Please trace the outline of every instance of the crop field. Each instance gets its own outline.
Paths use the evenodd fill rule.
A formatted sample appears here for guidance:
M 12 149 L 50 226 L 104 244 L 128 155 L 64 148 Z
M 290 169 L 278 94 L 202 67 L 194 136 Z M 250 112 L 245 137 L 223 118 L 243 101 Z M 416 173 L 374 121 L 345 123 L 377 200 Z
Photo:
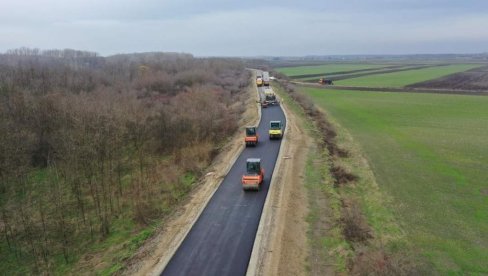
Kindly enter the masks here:
M 414 84 L 409 86 L 415 88 L 444 88 L 448 87 L 454 89 L 479 90 L 488 90 L 488 66 L 484 66 L 482 67 L 478 67 L 467 71 L 461 72 L 437 79 Z
M 308 66 L 288 67 L 283 67 L 275 69 L 279 72 L 291 77 L 296 76 L 304 75 L 321 74 L 329 74 L 337 72 L 343 72 L 361 70 L 383 68 L 389 65 L 371 64 L 327 64 L 325 65 Z
M 364 87 L 399 88 L 407 87 L 412 88 L 441 89 L 488 90 L 488 67 L 484 64 L 417 64 L 405 63 L 403 64 L 332 64 L 308 66 L 286 67 L 277 68 L 278 71 L 297 81 L 316 83 L 320 77 L 325 77 L 334 81 L 335 85 Z
M 327 73 L 319 75 L 321 76 L 316 75 L 312 75 L 307 77 L 300 76 L 296 78 L 297 80 L 304 81 L 314 81 L 314 82 L 318 80 L 322 77 L 325 77 L 329 79 L 333 79 L 345 77 L 350 76 L 354 74 L 360 74 L 358 73 L 367 74 L 372 74 L 383 73 L 390 70 L 386 66 L 385 68 L 371 69 L 365 70 L 361 70 L 361 72 L 353 71 L 337 73 Z
M 452 74 L 469 70 L 481 66 L 474 64 L 454 64 L 456 65 L 438 66 L 420 69 L 389 73 L 379 74 L 347 79 L 338 81 L 334 84 L 340 85 L 349 86 L 376 87 L 401 87 L 442 77 Z
M 314 83 L 318 81 L 321 77 L 325 77 L 334 81 L 361 77 L 379 74 L 383 74 L 411 70 L 416 70 L 424 68 L 430 66 L 426 65 L 398 65 L 394 66 L 390 66 L 374 69 L 357 70 L 326 74 L 304 75 L 294 76 L 290 78 L 306 82 L 310 82 Z
M 337 122 L 348 130 L 360 145 L 382 190 L 393 198 L 390 208 L 394 211 L 396 218 L 406 233 L 409 243 L 426 257 L 441 274 L 488 274 L 488 214 L 487 210 L 488 202 L 488 130 L 486 122 L 488 122 L 488 97 L 453 95 L 373 92 L 326 90 L 311 88 L 299 88 L 302 92 L 309 96 Z M 469 69 L 471 65 L 462 65 L 428 70 L 431 78 L 444 73 Z M 408 81 L 416 81 L 420 78 L 410 76 Z M 403 80 L 396 83 L 400 85 L 408 82 Z

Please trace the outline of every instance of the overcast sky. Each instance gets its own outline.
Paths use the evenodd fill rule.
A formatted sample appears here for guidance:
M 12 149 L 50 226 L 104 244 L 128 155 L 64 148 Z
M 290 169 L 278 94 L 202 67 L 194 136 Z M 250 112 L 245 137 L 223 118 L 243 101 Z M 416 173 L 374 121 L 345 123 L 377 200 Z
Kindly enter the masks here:
M 427 53 L 475 53 L 488 51 L 488 0 L 269 0 L 132 0 L 0 0 L 0 52 L 24 46 L 43 49 L 66 48 L 95 51 L 103 55 L 134 52 L 157 51 L 188 52 L 200 56 L 256 56 L 260 55 L 285 56 L 351 54 L 404 54 Z

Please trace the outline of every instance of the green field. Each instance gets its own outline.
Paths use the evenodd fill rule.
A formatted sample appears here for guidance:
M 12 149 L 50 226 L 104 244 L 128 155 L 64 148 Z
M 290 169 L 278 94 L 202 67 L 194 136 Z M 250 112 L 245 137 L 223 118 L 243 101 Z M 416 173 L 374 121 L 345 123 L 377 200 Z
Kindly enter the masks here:
M 360 73 L 369 73 L 382 74 L 390 70 L 392 70 L 388 68 L 379 68 L 377 69 L 373 69 L 369 71 L 365 72 L 342 73 L 340 74 L 329 74 L 324 77 L 328 77 L 326 78 L 330 77 L 348 77 L 351 75 L 357 74 Z M 297 78 L 297 80 L 304 81 L 312 81 L 316 80 L 317 81 L 321 78 L 316 76 L 314 77 L 309 77 Z M 419 65 L 406 65 L 401 69 L 406 69 L 410 67 L 416 67 Z
M 312 74 L 327 74 L 331 73 L 349 71 L 367 69 L 371 69 L 382 68 L 388 65 L 370 64 L 326 64 L 324 65 L 308 66 L 288 67 L 275 68 L 277 69 L 275 70 L 288 76 L 294 76 Z
M 310 88 L 301 88 L 302 91 L 313 98 L 317 105 L 325 109 L 333 119 L 348 130 L 360 145 L 382 190 L 394 198 L 391 207 L 402 227 L 406 231 L 409 242 L 429 260 L 441 274 L 488 274 L 488 107 L 488 97 L 448 95 L 325 90 Z M 457 70 L 470 66 L 456 66 Z
M 412 84 L 438 78 L 478 67 L 481 65 L 469 64 L 455 64 L 457 65 L 439 66 L 421 69 L 397 72 L 372 75 L 355 78 L 347 79 L 335 82 L 336 85 L 354 86 L 373 87 L 403 87 Z

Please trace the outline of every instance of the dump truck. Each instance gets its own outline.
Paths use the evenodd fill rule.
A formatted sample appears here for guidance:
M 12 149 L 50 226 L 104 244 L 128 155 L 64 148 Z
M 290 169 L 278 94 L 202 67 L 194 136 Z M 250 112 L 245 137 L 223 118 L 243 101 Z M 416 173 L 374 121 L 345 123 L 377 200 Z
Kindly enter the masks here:
M 254 126 L 249 126 L 251 127 L 246 127 L 246 135 L 244 139 L 245 141 L 245 145 L 248 146 L 255 146 L 258 144 L 259 136 L 257 132 L 257 128 Z
M 320 78 L 318 82 L 319 84 L 326 85 L 333 85 L 333 81 L 329 79 L 324 78 Z
M 264 178 L 264 170 L 261 165 L 261 159 L 259 158 L 248 158 L 246 161 L 246 172 L 242 177 L 242 184 L 243 190 L 259 190 L 261 185 L 262 185 Z
M 269 86 L 270 84 L 270 79 L 269 72 L 265 72 L 267 71 L 263 72 L 263 78 L 262 76 L 263 81 L 263 85 L 265 86 Z
M 264 101 L 269 105 L 275 105 L 279 104 L 279 103 L 273 90 L 271 89 L 266 89 L 264 92 L 265 96 Z
M 270 139 L 281 139 L 283 136 L 284 129 L 283 128 L 283 123 L 280 121 L 270 121 L 269 138 Z
M 259 77 L 259 78 L 256 79 L 256 84 L 258 87 L 262 87 L 263 85 L 263 79 Z

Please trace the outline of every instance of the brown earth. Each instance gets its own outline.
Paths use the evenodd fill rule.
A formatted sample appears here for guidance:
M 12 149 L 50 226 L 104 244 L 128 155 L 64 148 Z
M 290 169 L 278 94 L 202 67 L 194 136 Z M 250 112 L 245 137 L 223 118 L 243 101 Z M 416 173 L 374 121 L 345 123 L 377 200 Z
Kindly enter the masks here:
M 428 81 L 418 83 L 406 86 L 412 88 L 423 88 L 444 89 L 471 90 L 488 91 L 488 66 L 484 66 L 482 67 L 476 68 L 463 72 L 457 73 L 440 78 Z
M 117 274 L 128 275 L 159 275 L 159 274 L 175 252 L 214 193 L 244 147 L 242 140 L 242 134 L 239 130 L 220 151 L 208 169 L 206 174 L 199 182 L 180 207 L 176 207 L 175 210 L 156 231 L 154 235 L 146 241 L 138 250 L 133 257 L 126 261 L 124 269 Z M 245 104 L 247 108 L 239 122 L 239 126 L 242 128 L 247 125 L 255 124 L 259 119 L 259 107 L 256 102 L 257 98 L 257 93 L 254 84 L 254 77 L 252 77 L 250 86 L 248 90 L 249 96 Z

